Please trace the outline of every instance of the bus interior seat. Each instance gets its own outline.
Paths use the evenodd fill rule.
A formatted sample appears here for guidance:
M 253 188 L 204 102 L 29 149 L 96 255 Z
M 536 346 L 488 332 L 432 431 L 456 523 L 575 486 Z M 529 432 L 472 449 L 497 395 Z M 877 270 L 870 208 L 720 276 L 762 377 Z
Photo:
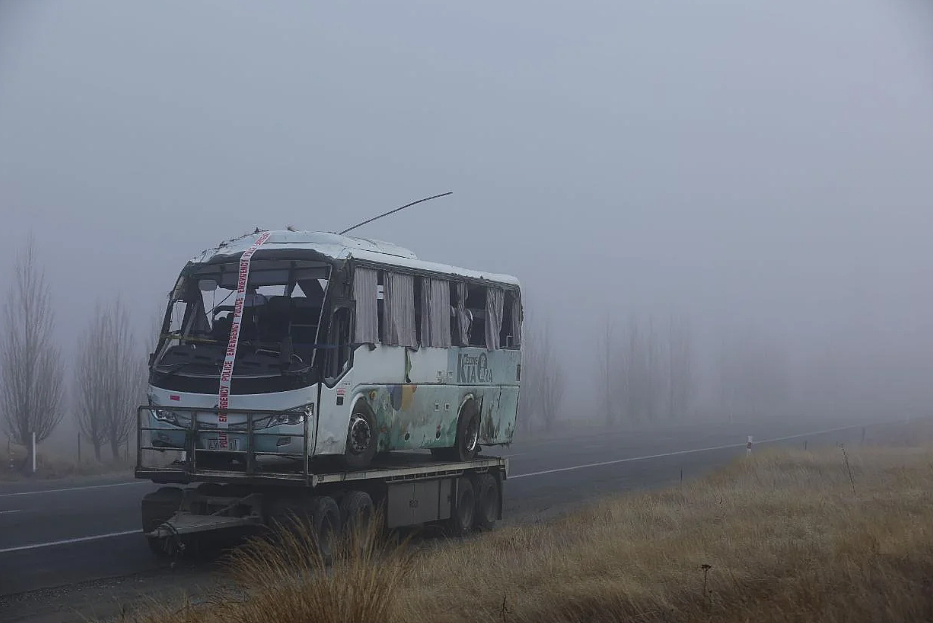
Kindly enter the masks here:
M 309 361 L 314 347 L 321 310 L 320 304 L 316 301 L 301 297 L 292 299 L 291 320 L 291 333 L 295 351 L 304 361 Z
M 291 317 L 291 299 L 286 296 L 271 296 L 262 307 L 259 313 L 257 330 L 260 341 L 265 342 L 278 343 L 288 337 Z

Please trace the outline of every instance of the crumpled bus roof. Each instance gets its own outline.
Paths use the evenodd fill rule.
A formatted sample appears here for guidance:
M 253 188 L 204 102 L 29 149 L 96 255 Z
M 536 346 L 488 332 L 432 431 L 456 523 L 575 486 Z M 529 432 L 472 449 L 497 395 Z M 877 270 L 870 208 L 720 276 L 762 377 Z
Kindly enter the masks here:
M 451 274 L 477 280 L 487 280 L 520 287 L 520 281 L 514 276 L 480 271 L 421 260 L 409 249 L 387 242 L 366 238 L 347 236 L 329 232 L 280 230 L 271 230 L 269 238 L 262 246 L 262 250 L 270 249 L 309 250 L 335 261 L 354 259 L 368 262 L 389 264 L 412 269 Z M 191 258 L 190 262 L 199 264 L 211 261 L 216 256 L 239 256 L 251 246 L 264 231 L 258 230 L 243 236 L 226 241 Z

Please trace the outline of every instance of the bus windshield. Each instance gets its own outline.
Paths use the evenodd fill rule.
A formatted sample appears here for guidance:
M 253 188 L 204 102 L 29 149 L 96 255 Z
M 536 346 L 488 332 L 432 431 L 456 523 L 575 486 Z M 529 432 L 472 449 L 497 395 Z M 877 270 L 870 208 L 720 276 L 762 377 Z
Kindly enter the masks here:
M 323 262 L 295 261 L 253 260 L 251 264 L 237 340 L 237 354 L 232 376 L 273 376 L 308 373 L 314 364 L 315 348 L 331 266 Z M 214 263 L 186 268 L 174 288 L 167 308 L 152 369 L 160 374 L 219 377 L 228 346 L 235 308 L 237 280 L 239 265 L 234 261 L 223 264 Z

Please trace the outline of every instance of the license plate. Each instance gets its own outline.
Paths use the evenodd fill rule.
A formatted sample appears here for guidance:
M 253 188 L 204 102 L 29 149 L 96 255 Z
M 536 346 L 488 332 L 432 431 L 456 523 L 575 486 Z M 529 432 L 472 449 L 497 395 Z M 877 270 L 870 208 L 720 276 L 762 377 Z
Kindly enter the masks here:
M 219 439 L 211 439 L 207 440 L 207 450 L 227 450 L 238 451 L 238 439 L 234 438 L 227 438 L 227 447 L 222 449 Z

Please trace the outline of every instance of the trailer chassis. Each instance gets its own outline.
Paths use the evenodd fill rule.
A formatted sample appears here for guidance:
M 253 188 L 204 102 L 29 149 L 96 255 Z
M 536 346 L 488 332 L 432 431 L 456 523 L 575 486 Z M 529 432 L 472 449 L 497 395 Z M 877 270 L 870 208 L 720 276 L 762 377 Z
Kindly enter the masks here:
M 328 556 L 332 539 L 360 519 L 379 518 L 384 530 L 433 524 L 444 526 L 448 534 L 461 537 L 474 530 L 489 530 L 502 516 L 504 483 L 508 476 L 508 458 L 480 456 L 468 462 L 438 462 L 425 453 L 391 453 L 364 471 L 329 470 L 325 462 L 314 466 L 309 458 L 306 423 L 303 456 L 278 456 L 274 453 L 255 453 L 255 436 L 265 434 L 254 426 L 253 419 L 283 412 L 256 410 L 227 410 L 245 414 L 246 449 L 234 451 L 242 456 L 240 470 L 197 459 L 217 452 L 197 447 L 198 433 L 208 429 L 202 416 L 217 410 L 173 407 L 173 411 L 190 413 L 183 458 L 165 466 L 145 465 L 144 451 L 163 451 L 167 449 L 144 442 L 144 433 L 158 430 L 145 420 L 152 407 L 138 407 L 136 478 L 166 485 L 144 497 L 141 506 L 142 530 L 154 553 L 161 556 L 178 555 L 207 536 L 274 526 L 296 516 L 305 522 Z M 261 465 L 258 456 L 292 459 L 290 463 Z

